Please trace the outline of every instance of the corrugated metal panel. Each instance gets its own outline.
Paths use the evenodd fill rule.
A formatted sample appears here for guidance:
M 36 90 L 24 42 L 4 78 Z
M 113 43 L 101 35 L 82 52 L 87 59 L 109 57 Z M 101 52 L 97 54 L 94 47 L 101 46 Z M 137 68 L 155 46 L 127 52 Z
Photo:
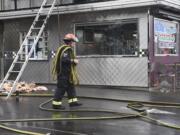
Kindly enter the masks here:
M 43 1 L 44 0 L 30 0 L 31 2 L 31 7 L 36 7 L 40 6 Z
M 30 6 L 30 0 L 17 0 L 17 9 L 22 8 L 29 8 Z
M 48 83 L 49 81 L 50 66 L 48 62 L 46 61 L 42 62 L 44 61 L 37 62 L 39 61 L 33 61 L 35 62 L 31 61 L 33 62 L 29 62 L 21 78 L 21 80 L 29 82 L 45 83 Z
M 80 58 L 80 62 L 78 66 L 78 71 L 80 78 L 80 84 L 87 85 L 103 85 L 122 86 L 132 86 L 147 87 L 148 85 L 148 61 L 146 57 L 142 58 Z
M 14 5 L 14 1 L 10 0 L 12 1 L 8 0 L 4 0 L 3 3 L 3 9 L 6 10 L 10 10 L 15 8 Z
M 3 10 L 3 1 L 0 1 L 0 10 Z
M 4 50 L 7 51 L 16 51 L 17 47 L 19 48 L 19 39 L 18 41 L 19 37 L 19 34 L 16 33 L 19 33 L 19 26 L 20 26 L 18 21 L 14 21 L 13 23 L 10 21 L 5 21 L 4 24 L 4 34 L 3 32 L 4 36 L 3 34 L 4 42 Z
M 4 66 L 3 53 L 4 49 L 3 40 L 3 23 L 0 23 L 0 79 L 3 79 L 4 75 Z

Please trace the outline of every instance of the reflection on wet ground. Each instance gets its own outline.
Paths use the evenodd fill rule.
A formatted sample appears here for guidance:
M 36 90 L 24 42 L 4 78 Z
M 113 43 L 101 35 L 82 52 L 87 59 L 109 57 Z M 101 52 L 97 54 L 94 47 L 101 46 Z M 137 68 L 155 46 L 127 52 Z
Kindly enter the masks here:
M 41 133 L 51 133 L 51 135 L 121 135 L 160 135 L 163 131 L 163 135 L 176 135 L 180 134 L 180 130 L 164 127 L 140 118 L 132 118 L 130 119 L 122 119 L 100 120 L 66 120 L 60 121 L 22 122 L 13 122 L 3 123 L 8 126 L 8 127 Z M 88 117 L 92 117 L 111 116 L 114 114 L 102 112 L 57 112 L 43 111 L 39 109 L 39 105 L 43 102 L 51 98 L 52 97 L 20 97 L 17 103 L 15 97 L 12 97 L 6 101 L 4 97 L 0 97 L 1 106 L 0 107 L 0 120 L 11 119 L 16 119 L 49 118 L 61 118 L 65 117 L 69 118 Z M 129 90 L 94 88 L 79 87 L 77 90 L 79 96 L 85 96 L 116 99 L 149 101 L 153 101 L 174 102 L 180 103 L 180 93 L 165 93 L 153 92 L 137 91 Z M 83 98 L 79 100 L 83 103 L 83 106 L 75 109 L 81 109 L 108 110 L 121 112 L 128 113 L 135 112 L 125 106 L 128 104 L 125 102 L 120 102 L 103 100 Z M 167 122 L 174 124 L 180 125 L 180 109 L 170 108 L 161 108 L 149 107 L 148 116 Z M 16 135 L 17 133 L 12 132 L 0 129 L 1 135 Z M 71 110 L 68 106 L 66 98 L 65 100 L 64 98 L 63 103 L 66 107 L 66 110 Z M 46 107 L 51 109 L 51 104 L 47 104 Z

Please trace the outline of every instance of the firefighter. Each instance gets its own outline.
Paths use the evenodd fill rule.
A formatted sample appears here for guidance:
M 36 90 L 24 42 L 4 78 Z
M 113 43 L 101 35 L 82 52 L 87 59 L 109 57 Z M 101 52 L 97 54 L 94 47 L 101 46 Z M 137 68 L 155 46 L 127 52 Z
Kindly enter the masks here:
M 73 48 L 76 44 L 77 41 L 78 43 L 78 39 L 74 34 L 68 33 L 70 34 L 66 34 L 64 38 L 64 45 L 60 46 L 57 51 L 56 55 L 53 62 L 53 68 L 52 72 L 55 77 L 57 77 L 57 87 L 55 91 L 54 96 L 52 103 L 52 107 L 55 109 L 65 109 L 64 105 L 63 107 L 62 104 L 62 99 L 65 93 L 66 91 L 67 93 L 69 106 L 72 107 L 77 106 L 81 106 L 82 104 L 78 102 L 76 95 L 75 85 L 78 85 L 79 83 L 79 82 L 76 70 L 76 66 L 78 63 L 78 59 L 76 59 L 75 52 L 74 54 Z

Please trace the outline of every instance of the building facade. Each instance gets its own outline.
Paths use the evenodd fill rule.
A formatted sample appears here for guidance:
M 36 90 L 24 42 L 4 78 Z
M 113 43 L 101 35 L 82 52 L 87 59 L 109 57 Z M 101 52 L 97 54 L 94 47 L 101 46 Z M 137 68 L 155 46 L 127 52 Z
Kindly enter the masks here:
M 152 87 L 159 84 L 160 75 L 164 74 L 163 70 L 160 66 L 175 64 L 180 61 L 179 25 L 180 15 L 180 4 L 179 0 L 175 0 L 171 1 L 167 0 L 135 0 L 137 1 L 122 0 L 57 0 L 57 5 L 54 10 L 52 15 L 49 20 L 45 30 L 36 48 L 34 48 L 34 52 L 22 77 L 21 80 L 26 81 L 31 81 L 39 83 L 54 83 L 51 74 L 51 67 L 52 59 L 57 48 L 62 42 L 63 36 L 67 33 L 72 32 L 76 34 L 80 41 L 75 49 L 77 55 L 80 61 L 78 67 L 78 71 L 81 85 L 94 85 L 113 86 Z M 0 38 L 1 60 L 1 79 L 3 78 L 27 32 L 32 23 L 37 11 L 43 0 L 0 0 L 1 7 L 0 18 Z

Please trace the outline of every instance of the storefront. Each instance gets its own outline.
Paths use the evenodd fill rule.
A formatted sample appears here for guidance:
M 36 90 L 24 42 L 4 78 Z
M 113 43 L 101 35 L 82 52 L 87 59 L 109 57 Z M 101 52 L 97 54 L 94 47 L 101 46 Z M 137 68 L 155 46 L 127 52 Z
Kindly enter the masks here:
M 34 48 L 34 53 L 21 79 L 25 81 L 33 81 L 39 83 L 55 83 L 51 75 L 51 68 L 52 58 L 64 35 L 70 32 L 75 33 L 78 37 L 80 41 L 75 49 L 80 62 L 78 66 L 78 71 L 81 85 L 121 86 L 136 87 L 149 87 L 160 86 L 160 80 L 165 73 L 161 73 L 161 66 L 172 65 L 179 62 L 180 57 L 179 52 L 180 47 L 179 38 L 179 24 L 180 16 L 178 15 L 180 2 L 176 1 L 170 5 L 168 1 L 158 1 L 144 0 L 143 2 L 139 1 L 132 3 L 125 1 L 114 0 L 112 1 L 84 4 L 78 4 L 74 5 L 68 4 L 56 8 L 36 48 Z M 23 40 L 33 19 L 34 10 L 29 10 L 25 12 L 19 10 L 15 16 L 12 12 L 7 13 L 8 19 L 5 18 L 3 13 L 0 14 L 0 18 L 2 23 L 2 34 L 1 43 L 4 65 L 4 72 L 6 72 L 8 66 L 13 57 L 8 59 L 11 55 L 15 54 L 19 47 L 19 45 Z M 174 9 L 170 9 L 170 7 L 174 7 Z M 171 70 L 174 74 L 175 74 L 175 71 Z M 22 13 L 24 13 L 22 18 Z

